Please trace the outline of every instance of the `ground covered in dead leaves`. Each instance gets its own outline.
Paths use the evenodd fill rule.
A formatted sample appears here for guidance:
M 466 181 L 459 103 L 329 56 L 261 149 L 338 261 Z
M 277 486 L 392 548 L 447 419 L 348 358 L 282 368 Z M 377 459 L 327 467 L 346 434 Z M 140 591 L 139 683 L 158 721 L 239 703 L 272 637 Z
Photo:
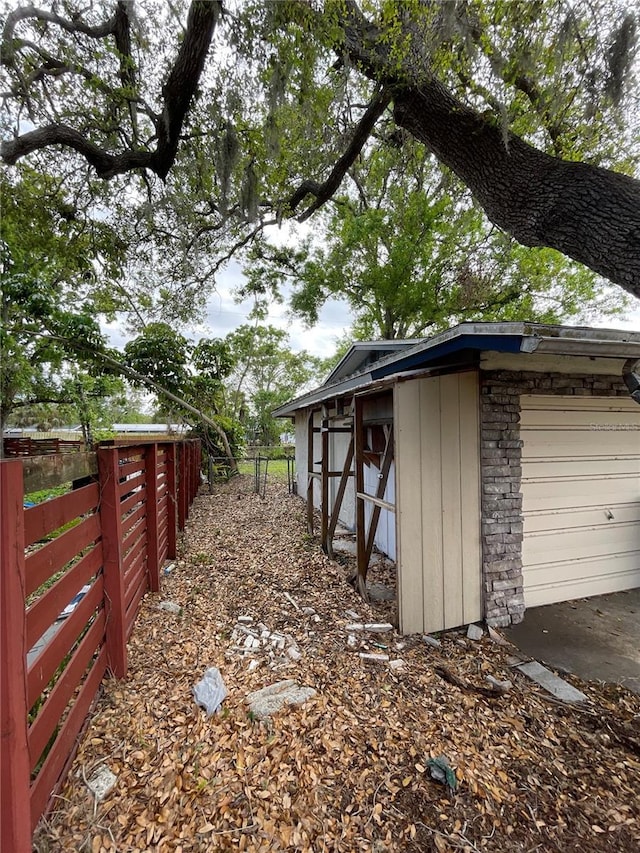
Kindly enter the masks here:
M 349 567 L 328 560 L 304 531 L 304 503 L 277 484 L 268 486 L 265 500 L 252 493 L 252 479 L 240 476 L 211 495 L 202 494 L 193 506 L 181 555 L 160 593 L 146 596 L 130 644 L 130 673 L 125 681 L 107 681 L 56 810 L 36 833 L 37 850 L 136 851 L 407 851 L 634 851 L 640 848 L 640 699 L 620 688 L 574 681 L 590 698 L 581 710 L 557 704 L 506 663 L 513 650 L 487 639 L 462 642 L 459 631 L 444 635 L 441 648 L 428 647 L 420 636 L 367 635 L 370 652 L 384 644 L 391 659 L 403 659 L 403 668 L 364 661 L 347 644 L 348 609 L 367 622 L 388 618 L 389 609 L 366 606 L 345 581 Z M 318 695 L 299 708 L 287 708 L 265 722 L 253 719 L 244 700 L 247 693 L 287 677 L 317 689 Z M 231 635 L 239 615 L 250 616 L 294 641 L 302 657 L 296 662 L 277 652 L 257 650 L 252 670 Z M 209 666 L 219 667 L 229 692 L 221 713 L 210 718 L 193 703 L 192 688 Z M 117 775 L 117 786 L 97 805 L 83 782 L 102 761 Z M 428 775 L 427 759 L 445 754 L 457 775 L 457 791 L 451 792 Z M 514 682 L 511 690 L 494 698 L 477 692 L 488 674 Z M 166 598 L 182 605 L 175 615 L 157 608 Z M 461 688 L 442 677 L 451 672 Z

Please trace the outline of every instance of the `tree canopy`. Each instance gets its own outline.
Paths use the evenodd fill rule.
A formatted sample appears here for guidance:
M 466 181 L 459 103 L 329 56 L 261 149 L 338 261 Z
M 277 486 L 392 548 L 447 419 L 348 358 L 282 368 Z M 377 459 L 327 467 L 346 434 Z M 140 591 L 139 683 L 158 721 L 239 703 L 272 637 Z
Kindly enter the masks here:
M 635 74 L 637 15 L 621 0 L 507 2 L 490 0 L 424 3 L 419 0 L 326 0 L 318 2 L 171 3 L 71 3 L 15 6 L 5 17 L 2 46 L 6 115 L 2 155 L 6 163 L 30 162 L 88 186 L 96 175 L 112 181 L 112 193 L 129 209 L 133 237 L 152 241 L 189 273 L 193 296 L 232 252 L 245 245 L 266 224 L 292 215 L 304 219 L 336 195 L 344 179 L 357 182 L 353 164 L 367 155 L 372 141 L 383 134 L 390 145 L 402 145 L 408 133 L 465 183 L 492 223 L 525 246 L 553 248 L 640 296 L 640 184 L 637 179 L 637 93 Z

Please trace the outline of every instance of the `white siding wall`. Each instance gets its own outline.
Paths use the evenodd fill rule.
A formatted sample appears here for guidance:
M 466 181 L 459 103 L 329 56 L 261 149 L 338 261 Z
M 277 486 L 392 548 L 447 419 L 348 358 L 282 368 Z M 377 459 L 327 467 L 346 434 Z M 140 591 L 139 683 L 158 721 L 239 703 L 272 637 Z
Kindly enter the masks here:
M 394 560 L 396 559 L 396 514 L 383 508 L 380 513 L 375 539 L 375 545 L 380 551 Z M 380 469 L 372 464 L 364 467 L 364 487 L 367 494 L 375 495 L 378 486 Z M 392 463 L 383 499 L 391 504 L 395 504 L 395 463 Z M 365 501 L 365 522 L 368 528 L 373 510 L 373 505 Z

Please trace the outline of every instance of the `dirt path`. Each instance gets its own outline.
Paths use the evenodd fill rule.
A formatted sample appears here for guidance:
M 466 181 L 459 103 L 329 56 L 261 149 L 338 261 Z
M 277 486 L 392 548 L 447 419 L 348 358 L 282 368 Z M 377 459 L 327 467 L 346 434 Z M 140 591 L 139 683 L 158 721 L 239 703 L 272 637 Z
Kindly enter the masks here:
M 125 682 L 108 681 L 55 813 L 37 834 L 37 850 L 138 851 L 409 851 L 636 851 L 640 843 L 640 699 L 622 689 L 574 682 L 590 696 L 588 706 L 580 711 L 553 703 L 505 662 L 511 650 L 488 639 L 463 641 L 461 632 L 447 633 L 440 648 L 427 646 L 420 636 L 368 635 L 368 649 L 348 647 L 348 622 L 386 619 L 389 610 L 367 607 L 345 582 L 346 568 L 327 559 L 304 533 L 304 504 L 278 484 L 268 487 L 265 501 L 251 493 L 252 479 L 243 476 L 194 503 L 182 554 L 159 595 L 147 595 L 130 643 L 130 674 Z M 315 688 L 319 694 L 300 707 L 288 707 L 264 723 L 252 717 L 245 702 L 246 693 L 288 677 Z M 194 704 L 191 689 L 209 666 L 219 667 L 229 692 L 221 713 L 210 718 Z M 235 649 L 245 638 L 233 628 L 243 615 L 286 637 L 285 648 L 259 649 L 252 660 Z M 117 775 L 117 786 L 96 807 L 83 782 L 102 761 Z M 430 778 L 427 761 L 444 754 L 458 777 L 455 793 Z M 486 675 L 514 681 L 507 694 L 489 698 L 475 691 L 474 685 L 487 689 Z M 399 669 L 359 658 L 362 649 L 405 661 Z M 177 615 L 157 608 L 164 599 L 180 604 Z M 291 661 L 285 649 L 294 645 L 302 656 Z M 462 689 L 446 680 L 447 672 L 462 681 Z

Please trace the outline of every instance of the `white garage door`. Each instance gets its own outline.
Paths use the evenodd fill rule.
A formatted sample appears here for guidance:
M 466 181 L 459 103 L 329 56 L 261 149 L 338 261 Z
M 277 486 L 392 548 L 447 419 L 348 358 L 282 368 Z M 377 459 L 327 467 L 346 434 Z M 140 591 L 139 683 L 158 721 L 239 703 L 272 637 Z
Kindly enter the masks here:
M 523 562 L 525 605 L 529 607 L 575 598 L 612 592 L 640 586 L 640 406 L 629 398 L 607 398 L 523 395 L 521 399 L 522 479 L 524 525 Z

